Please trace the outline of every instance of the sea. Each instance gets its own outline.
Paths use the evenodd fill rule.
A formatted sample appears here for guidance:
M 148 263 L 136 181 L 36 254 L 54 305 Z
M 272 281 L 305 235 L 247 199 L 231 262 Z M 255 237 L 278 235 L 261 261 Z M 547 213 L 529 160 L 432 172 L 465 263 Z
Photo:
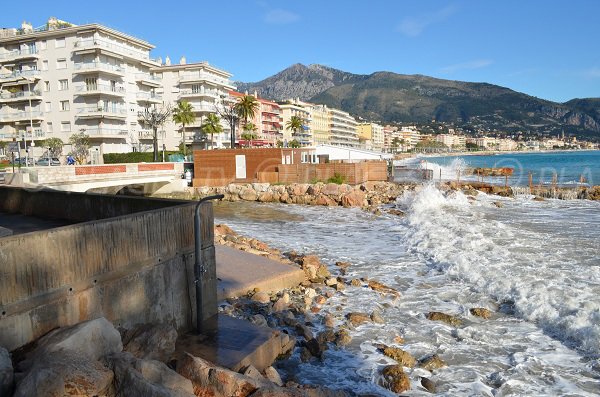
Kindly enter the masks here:
M 298 351 L 279 369 L 288 379 L 346 390 L 354 395 L 395 396 L 381 385 L 380 369 L 394 363 L 377 349 L 379 343 L 400 347 L 419 359 L 437 353 L 448 365 L 432 372 L 419 368 L 407 369 L 412 385 L 406 396 L 432 396 L 419 384 L 422 376 L 435 382 L 437 396 L 600 396 L 600 220 L 600 202 L 584 200 L 535 200 L 525 193 L 511 199 L 481 193 L 472 199 L 459 192 L 447 194 L 429 182 L 387 206 L 405 211 L 404 217 L 384 213 L 379 216 L 357 209 L 238 202 L 217 204 L 216 222 L 226 223 L 239 233 L 263 240 L 275 248 L 316 254 L 328 265 L 340 260 L 352 263 L 346 277 L 375 279 L 401 291 L 400 298 L 387 297 L 363 287 L 349 287 L 326 302 L 320 314 L 333 313 L 338 325 L 343 325 L 345 313 L 380 311 L 386 324 L 367 324 L 351 329 L 352 342 L 347 348 L 326 350 L 322 361 L 300 362 Z M 518 176 L 551 168 L 563 170 L 564 182 L 577 181 L 580 168 L 588 168 L 587 179 L 599 184 L 600 160 L 598 152 L 563 153 L 426 159 L 449 177 L 458 163 L 468 166 L 509 166 L 509 161 L 520 164 Z M 436 310 L 463 318 L 463 326 L 453 327 L 426 319 L 426 313 Z M 468 309 L 482 306 L 493 311 L 493 318 L 486 320 L 472 316 Z M 404 337 L 404 343 L 396 344 L 395 336 Z

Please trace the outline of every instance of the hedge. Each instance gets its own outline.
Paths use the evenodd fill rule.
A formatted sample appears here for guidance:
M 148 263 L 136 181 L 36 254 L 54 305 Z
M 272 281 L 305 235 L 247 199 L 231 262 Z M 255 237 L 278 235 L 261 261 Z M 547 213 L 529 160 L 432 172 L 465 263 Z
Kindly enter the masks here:
M 104 162 L 105 164 L 126 163 L 153 162 L 153 152 L 130 152 L 128 153 L 108 153 L 103 155 Z M 165 151 L 165 160 L 168 161 L 168 155 L 173 154 L 178 154 L 181 152 L 175 151 Z M 159 162 L 163 161 L 162 160 L 162 151 L 159 155 Z

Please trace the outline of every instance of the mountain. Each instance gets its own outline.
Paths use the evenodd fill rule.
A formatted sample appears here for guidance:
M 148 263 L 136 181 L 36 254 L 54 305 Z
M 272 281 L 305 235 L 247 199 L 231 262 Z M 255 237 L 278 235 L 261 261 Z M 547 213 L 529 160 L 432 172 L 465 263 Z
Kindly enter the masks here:
M 533 97 L 504 87 L 485 83 L 474 83 L 440 79 L 421 75 L 405 75 L 389 72 L 378 72 L 368 75 L 353 74 L 321 65 L 308 65 L 296 64 L 270 77 L 257 83 L 237 83 L 240 91 L 256 92 L 262 97 L 278 100 L 296 98 L 341 109 L 364 119 L 386 123 L 428 123 L 432 121 L 450 123 L 467 129 L 489 131 L 523 132 L 537 134 L 556 135 L 562 132 L 588 138 L 600 139 L 600 98 L 576 99 L 563 103 L 558 103 Z

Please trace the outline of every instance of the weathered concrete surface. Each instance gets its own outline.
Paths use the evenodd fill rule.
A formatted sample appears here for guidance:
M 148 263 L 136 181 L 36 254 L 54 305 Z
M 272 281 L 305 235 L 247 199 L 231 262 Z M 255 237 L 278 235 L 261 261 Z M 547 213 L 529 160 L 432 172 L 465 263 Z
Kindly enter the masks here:
M 246 321 L 223 315 L 218 315 L 212 320 L 212 332 L 208 332 L 202 335 L 190 334 L 181 336 L 177 342 L 176 353 L 177 357 L 182 357 L 186 352 L 223 367 L 225 367 L 237 372 L 242 368 L 251 365 L 261 371 L 270 366 L 278 356 L 293 347 L 295 341 L 291 341 L 288 335 L 272 329 L 258 326 Z
M 10 355 L 8 351 L 2 347 L 0 347 L 0 396 L 9 396 L 12 389 L 13 383 L 13 368 L 11 359 Z
M 215 248 L 216 252 L 217 276 L 220 280 L 218 284 L 218 299 L 221 300 L 230 297 L 236 297 L 241 296 L 256 288 L 263 292 L 272 292 L 296 286 L 305 281 L 305 273 L 300 268 L 290 265 L 280 263 L 266 258 L 229 247 L 218 245 Z
M 40 218 L 35 216 L 30 216 L 19 214 L 9 214 L 0 211 L 0 238 L 14 235 L 55 228 L 68 225 L 73 223 L 65 220 Z
M 0 238 L 3 237 L 10 236 L 14 234 L 14 230 L 0 226 Z M 2 220 L 4 214 L 0 213 L 0 224 L 3 224 L 8 225 L 9 223 L 5 221 L 7 220 Z

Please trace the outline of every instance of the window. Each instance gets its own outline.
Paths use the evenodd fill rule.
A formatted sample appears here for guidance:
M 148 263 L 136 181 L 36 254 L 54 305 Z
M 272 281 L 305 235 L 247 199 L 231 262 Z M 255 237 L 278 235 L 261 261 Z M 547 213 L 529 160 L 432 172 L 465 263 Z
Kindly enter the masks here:
M 44 92 L 49 92 L 50 90 L 50 82 L 48 81 L 44 81 Z
M 55 39 L 55 48 L 62 48 L 66 46 L 65 38 L 63 37 L 64 38 L 59 38 Z
M 46 112 L 50 112 L 51 110 L 51 102 L 45 102 L 45 110 Z
M 61 79 L 63 80 L 59 80 L 59 90 L 61 91 L 68 90 L 68 80 L 66 79 Z
M 46 123 L 47 125 L 46 132 L 48 133 L 52 133 L 53 131 L 53 127 L 52 122 L 48 122 Z
M 64 101 L 60 101 L 60 110 L 63 111 L 69 111 L 70 109 L 70 104 L 68 100 Z
M 47 71 L 48 69 L 48 60 L 43 60 L 42 63 L 42 69 L 43 71 Z
M 47 48 L 47 42 L 46 40 L 42 40 L 40 43 L 40 49 L 42 50 L 46 50 Z
M 88 91 L 93 91 L 97 90 L 97 78 L 93 77 L 95 78 L 87 78 L 85 79 L 86 89 Z
M 69 122 L 61 122 L 61 131 L 64 132 L 70 132 L 71 130 L 71 123 Z
M 61 58 L 63 59 L 57 59 L 56 64 L 56 68 L 59 69 L 66 69 L 67 67 L 67 63 L 65 58 Z

